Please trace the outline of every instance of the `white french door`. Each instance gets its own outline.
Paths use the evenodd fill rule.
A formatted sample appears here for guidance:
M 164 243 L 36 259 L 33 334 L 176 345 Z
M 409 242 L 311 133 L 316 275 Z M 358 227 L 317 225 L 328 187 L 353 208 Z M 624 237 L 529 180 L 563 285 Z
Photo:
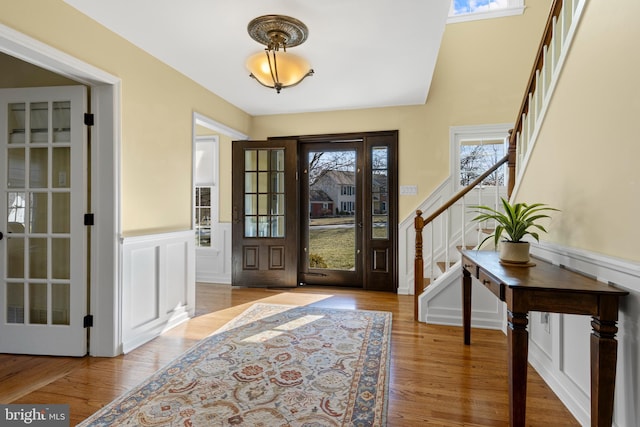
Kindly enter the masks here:
M 87 336 L 83 321 L 87 311 L 87 241 L 84 221 L 87 199 L 87 132 L 83 120 L 87 101 L 86 88 L 82 86 L 9 89 L 0 89 L 0 233 L 0 353 L 11 353 L 81 356 L 87 354 Z

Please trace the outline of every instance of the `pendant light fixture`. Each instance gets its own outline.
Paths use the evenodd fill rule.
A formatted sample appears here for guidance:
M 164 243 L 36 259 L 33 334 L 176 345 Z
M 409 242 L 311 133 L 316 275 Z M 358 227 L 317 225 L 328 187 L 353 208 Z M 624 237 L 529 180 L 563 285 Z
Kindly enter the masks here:
M 300 56 L 287 52 L 287 48 L 295 47 L 303 43 L 308 38 L 308 30 L 305 24 L 294 18 L 282 15 L 265 15 L 253 19 L 248 25 L 247 30 L 252 39 L 266 46 L 265 50 L 251 56 L 247 59 L 246 66 L 252 77 L 265 87 L 272 88 L 278 93 L 284 88 L 297 85 L 308 76 L 313 75 L 314 71 L 306 60 Z

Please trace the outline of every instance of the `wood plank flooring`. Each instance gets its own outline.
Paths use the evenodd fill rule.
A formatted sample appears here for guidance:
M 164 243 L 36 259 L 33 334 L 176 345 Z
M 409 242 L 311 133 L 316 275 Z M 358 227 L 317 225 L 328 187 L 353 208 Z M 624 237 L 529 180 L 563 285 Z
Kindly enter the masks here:
M 76 424 L 140 382 L 257 301 L 286 304 L 389 311 L 393 313 L 393 321 L 388 419 L 388 427 L 437 426 L 508 426 L 507 351 L 506 338 L 502 332 L 476 329 L 472 330 L 472 346 L 464 346 L 461 328 L 413 322 L 413 297 L 388 293 L 318 287 L 304 287 L 288 290 L 233 288 L 227 285 L 209 285 L 199 284 L 197 288 L 197 316 L 126 355 L 113 358 L 85 358 L 42 357 L 0 354 L 0 403 L 70 404 L 71 426 Z M 527 426 L 580 426 L 534 370 L 529 368 L 527 407 Z

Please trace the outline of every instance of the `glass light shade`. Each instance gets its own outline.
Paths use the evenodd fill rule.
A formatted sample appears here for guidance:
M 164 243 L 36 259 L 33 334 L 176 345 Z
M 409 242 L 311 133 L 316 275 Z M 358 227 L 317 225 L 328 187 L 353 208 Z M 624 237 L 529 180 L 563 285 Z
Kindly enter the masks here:
M 262 85 L 276 89 L 296 85 L 312 72 L 310 65 L 305 59 L 297 55 L 282 51 L 265 50 L 249 57 L 246 62 L 246 66 L 252 76 L 258 80 Z M 278 69 L 271 70 L 270 65 Z

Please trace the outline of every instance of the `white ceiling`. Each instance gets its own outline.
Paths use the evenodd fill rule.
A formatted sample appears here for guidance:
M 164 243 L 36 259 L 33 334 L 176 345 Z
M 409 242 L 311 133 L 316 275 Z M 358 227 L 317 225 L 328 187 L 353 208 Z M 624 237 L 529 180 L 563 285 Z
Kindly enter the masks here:
M 423 104 L 426 100 L 451 0 L 156 0 L 64 0 L 67 3 L 251 115 L 259 115 Z M 295 87 L 285 89 L 279 94 L 260 85 L 250 77 L 244 65 L 246 57 L 265 48 L 251 39 L 247 32 L 247 25 L 253 18 L 268 14 L 285 14 L 301 20 L 309 29 L 309 38 L 303 45 L 290 49 L 292 53 L 304 56 L 311 64 L 316 73 Z

